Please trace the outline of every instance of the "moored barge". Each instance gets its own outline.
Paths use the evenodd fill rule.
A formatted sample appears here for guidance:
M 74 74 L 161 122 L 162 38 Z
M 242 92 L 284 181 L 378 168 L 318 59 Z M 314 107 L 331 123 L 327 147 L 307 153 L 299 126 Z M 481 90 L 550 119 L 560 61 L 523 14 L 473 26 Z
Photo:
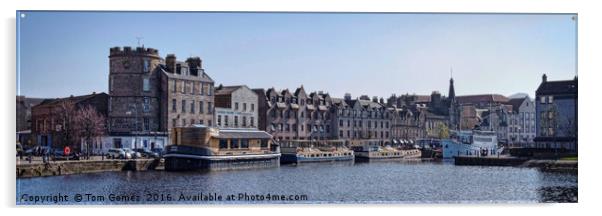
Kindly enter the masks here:
M 318 162 L 353 161 L 354 159 L 354 155 L 353 151 L 343 145 L 345 141 L 339 140 L 320 140 L 316 141 L 300 140 L 294 140 L 292 141 L 285 141 L 280 143 L 281 157 L 281 162 L 284 164 L 289 164 L 293 163 L 298 164 L 303 163 Z
M 366 162 L 376 160 L 389 160 L 408 159 L 421 158 L 421 151 L 417 149 L 402 149 L 399 147 L 393 147 L 387 143 L 386 143 L 381 140 L 357 140 L 352 143 L 352 148 L 355 156 L 355 160 L 359 162 Z
M 196 125 L 191 127 L 183 127 L 173 128 L 171 136 L 172 144 L 167 146 L 165 156 L 165 170 L 170 171 L 199 170 L 229 170 L 255 168 L 278 167 L 280 163 L 280 153 L 277 145 L 272 144 L 272 136 L 264 131 L 253 129 L 221 129 L 203 126 L 204 125 Z

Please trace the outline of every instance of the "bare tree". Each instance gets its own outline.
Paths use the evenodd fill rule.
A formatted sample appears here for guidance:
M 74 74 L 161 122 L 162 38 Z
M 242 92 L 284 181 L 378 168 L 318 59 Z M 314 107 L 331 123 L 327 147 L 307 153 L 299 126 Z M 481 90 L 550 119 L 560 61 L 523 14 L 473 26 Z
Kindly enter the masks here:
M 75 124 L 76 105 L 72 101 L 66 100 L 62 101 L 57 109 L 58 117 L 58 123 L 59 123 L 55 129 L 61 136 L 61 143 L 62 147 L 70 146 L 75 143 L 79 142 L 79 137 L 76 128 Z
M 88 105 L 81 108 L 76 112 L 74 119 L 74 124 L 76 125 L 78 137 L 80 137 L 84 139 L 86 147 L 86 158 L 89 159 L 92 140 L 94 138 L 101 136 L 105 134 L 105 117 L 97 111 L 94 107 Z

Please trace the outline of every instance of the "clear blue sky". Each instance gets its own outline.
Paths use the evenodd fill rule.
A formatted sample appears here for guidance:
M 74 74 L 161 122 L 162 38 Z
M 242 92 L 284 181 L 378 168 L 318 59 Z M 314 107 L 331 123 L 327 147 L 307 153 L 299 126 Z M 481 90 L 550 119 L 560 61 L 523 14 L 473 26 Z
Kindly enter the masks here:
M 571 19 L 572 15 L 445 14 L 371 14 L 291 13 L 205 13 L 117 12 L 22 12 L 26 15 L 17 17 L 20 55 L 19 94 L 31 97 L 60 97 L 108 91 L 108 56 L 110 46 L 136 46 L 136 37 L 142 37 L 144 46 L 158 49 L 162 57 L 172 52 L 182 59 L 192 55 L 201 56 L 207 73 L 220 85 L 246 84 L 252 88 L 288 88 L 292 90 L 303 84 L 308 91 L 323 90 L 335 97 L 342 97 L 346 91 L 355 97 L 361 94 L 383 97 L 406 93 L 428 94 L 436 90 L 447 95 L 451 66 L 457 95 L 488 93 L 508 95 L 520 92 L 527 93 L 532 97 L 541 80 L 542 73 L 548 73 L 548 80 L 571 79 L 576 75 L 575 36 L 576 22 Z

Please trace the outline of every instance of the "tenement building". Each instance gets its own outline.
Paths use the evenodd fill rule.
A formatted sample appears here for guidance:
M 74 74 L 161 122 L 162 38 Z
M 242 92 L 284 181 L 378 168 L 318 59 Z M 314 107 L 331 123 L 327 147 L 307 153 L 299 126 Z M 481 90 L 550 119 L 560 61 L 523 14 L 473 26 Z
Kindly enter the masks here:
M 329 111 L 332 101 L 328 93 L 318 92 L 307 94 L 302 86 L 291 92 L 287 89 L 281 91 L 271 88 L 266 91 L 259 89 L 253 90 L 258 93 L 259 123 L 259 129 L 264 130 L 271 134 L 277 140 L 323 140 L 332 138 L 331 125 L 332 120 Z
M 107 117 L 107 105 L 109 96 L 105 93 L 93 93 L 88 95 L 72 96 L 64 98 L 46 99 L 40 103 L 32 107 L 31 113 L 32 129 L 32 144 L 36 146 L 42 146 L 54 148 L 60 148 L 68 146 L 78 153 L 81 149 L 81 143 L 69 138 L 71 132 L 70 127 L 76 127 L 66 119 L 74 119 L 76 112 L 82 108 L 89 106 L 95 109 L 101 115 Z M 99 136 L 93 139 L 92 147 L 96 149 L 104 148 Z
M 390 139 L 392 110 L 388 109 L 385 104 L 375 98 L 371 99 L 365 95 L 353 100 L 350 95 L 346 94 L 344 99 L 334 98 L 333 97 L 331 111 L 333 118 L 334 139 L 343 139 L 348 141 L 352 144 L 360 143 L 364 140 L 376 140 L 381 144 L 386 144 L 390 143 Z
M 109 104 L 108 108 L 109 136 L 106 141 L 114 147 L 139 148 L 163 148 L 168 142 L 169 130 L 173 127 L 195 124 L 197 123 L 211 125 L 213 120 L 213 80 L 205 73 L 201 63 L 201 59 L 197 57 L 188 58 L 185 62 L 177 61 L 175 55 L 168 55 L 165 60 L 159 56 L 158 50 L 151 48 L 138 47 L 134 49 L 130 47 L 115 47 L 110 49 L 109 62 Z
M 258 128 L 258 116 L 259 110 L 257 106 L 258 102 L 258 94 L 245 85 L 231 86 L 224 86 L 220 85 L 215 90 L 215 126 L 222 128 Z
M 189 126 L 195 124 L 200 124 L 208 126 L 213 126 L 214 102 L 214 81 L 207 75 L 202 67 L 202 60 L 198 57 L 193 57 L 187 58 L 185 62 L 177 61 L 175 54 L 170 54 L 166 56 L 165 63 L 159 67 L 161 78 L 161 86 L 160 86 L 162 102 L 162 119 L 167 119 L 162 126 L 169 132 L 174 127 Z
M 544 73 L 541 83 L 536 91 L 536 132 L 537 136 L 534 140 L 537 148 L 552 149 L 561 149 L 576 152 L 578 147 L 577 140 L 577 105 L 578 87 L 577 76 L 572 80 L 549 81 Z

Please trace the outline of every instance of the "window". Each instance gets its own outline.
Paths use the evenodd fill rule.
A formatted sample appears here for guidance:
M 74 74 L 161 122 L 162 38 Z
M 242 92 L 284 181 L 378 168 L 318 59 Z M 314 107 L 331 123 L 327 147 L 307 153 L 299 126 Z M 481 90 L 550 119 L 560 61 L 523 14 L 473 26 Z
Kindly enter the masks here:
M 186 112 L 186 100 L 182 100 L 181 112 L 184 113 Z
M 150 91 L 150 82 L 149 78 L 144 78 L 143 81 L 143 91 L 147 92 Z
M 199 120 L 199 124 L 204 125 L 204 121 L 205 120 L 201 119 Z
M 549 104 L 553 103 L 553 96 L 548 96 L 548 103 L 551 103 Z
M 186 123 L 186 119 L 182 119 L 182 126 L 186 126 L 187 124 Z
M 241 139 L 240 142 L 240 148 L 247 148 L 249 147 L 248 140 L 249 139 Z
M 171 80 L 172 82 L 172 92 L 174 92 L 175 94 L 177 87 L 177 81 L 175 80 Z
M 243 111 L 246 111 L 247 109 L 247 104 L 245 103 L 243 103 Z
M 260 147 L 263 148 L 267 148 L 268 146 L 268 140 L 264 139 L 263 139 L 259 142 L 261 142 Z
M 253 127 L 254 127 L 254 117 L 250 117 L 250 126 Z
M 176 112 L 176 107 L 177 105 L 176 106 L 176 102 L 177 104 L 176 99 L 172 99 L 172 112 Z
M 143 126 L 145 131 L 150 131 L 150 119 L 148 117 L 144 117 L 143 120 L 143 122 L 144 126 Z
M 247 126 L 246 121 L 247 120 L 245 115 L 244 117 L 243 115 L 242 120 L 242 126 L 245 127 Z
M 238 149 L 239 147 L 239 139 L 232 139 L 231 142 L 231 148 L 234 149 Z
M 143 111 L 145 112 L 149 112 L 150 110 L 150 101 L 149 97 L 144 97 L 143 102 Z
M 255 107 L 253 103 L 250 104 L 251 108 L 251 112 L 254 112 L 255 111 Z
M 202 114 L 204 113 L 204 105 L 203 101 L 199 101 L 199 113 Z
M 219 142 L 219 148 L 222 149 L 227 149 L 228 147 L 228 140 L 226 139 L 220 139 Z
M 238 102 L 235 102 L 235 110 L 238 110 L 239 106 L 238 107 Z
M 212 126 L 212 120 L 208 120 L 208 126 Z
M 172 119 L 172 127 L 176 127 L 176 119 Z
M 143 62 L 143 68 L 144 72 L 150 72 L 150 61 L 148 59 L 144 59 Z
M 541 104 L 545 104 L 546 100 L 546 97 L 545 96 L 541 96 L 540 98 L 540 102 Z
M 212 102 L 207 102 L 207 106 L 208 104 L 207 108 L 208 114 L 211 114 L 213 110 L 212 107 Z
M 193 113 L 194 115 L 195 111 L 195 105 L 194 101 L 191 101 L 190 106 L 190 113 Z
M 186 81 L 182 80 L 184 81 L 181 81 L 181 86 L 180 84 L 181 88 L 181 93 L 185 93 L 185 91 Z
M 201 82 L 200 85 L 200 95 L 204 95 L 204 87 L 205 87 L 204 83 Z
M 234 116 L 234 126 L 237 127 L 238 127 L 238 116 Z
M 229 123 L 228 124 L 228 119 L 229 119 L 227 115 L 224 115 L 224 126 L 227 127 L 228 127 Z
M 208 86 L 208 90 L 207 95 L 211 96 L 212 94 L 212 92 L 213 86 L 209 85 Z

